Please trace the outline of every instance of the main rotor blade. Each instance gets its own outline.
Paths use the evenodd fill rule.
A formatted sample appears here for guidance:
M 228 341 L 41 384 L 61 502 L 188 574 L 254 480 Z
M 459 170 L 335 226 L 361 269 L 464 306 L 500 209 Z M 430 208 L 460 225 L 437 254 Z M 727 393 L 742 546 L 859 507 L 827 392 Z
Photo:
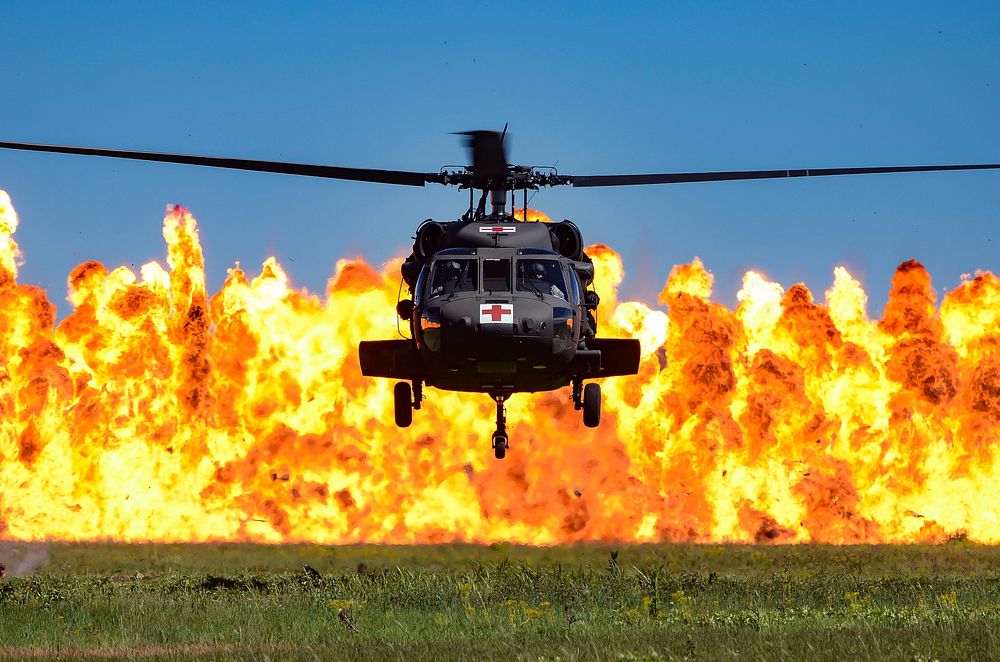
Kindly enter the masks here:
M 391 170 L 366 169 L 268 161 L 121 150 L 11 142 L 0 142 L 0 148 L 129 159 L 203 166 L 334 179 L 416 186 L 423 186 L 427 183 L 445 183 L 441 173 L 426 173 Z
M 568 176 L 568 178 L 574 187 L 617 186 L 703 182 L 822 176 L 939 171 L 1000 169 L 1000 164 L 976 164 L 974 165 L 940 165 L 838 168 L 778 170 L 646 174 L 618 175 Z
M 474 174 L 473 183 L 475 188 L 485 188 L 490 180 L 501 180 L 507 177 L 508 167 L 503 141 L 506 133 L 506 126 L 503 134 L 494 131 L 482 130 L 462 132 L 460 135 L 466 136 L 466 146 L 471 150 L 473 163 L 472 168 Z

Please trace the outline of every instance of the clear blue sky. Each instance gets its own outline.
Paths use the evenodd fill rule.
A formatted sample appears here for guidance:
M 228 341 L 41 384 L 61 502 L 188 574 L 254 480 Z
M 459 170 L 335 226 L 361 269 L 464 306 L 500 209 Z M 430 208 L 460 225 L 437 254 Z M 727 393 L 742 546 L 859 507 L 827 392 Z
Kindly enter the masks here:
M 491 3 L 478 14 L 472 4 L 220 3 L 64 3 L 7 3 L 0 28 L 0 135 L 3 139 L 425 171 L 466 161 L 460 142 L 449 132 L 509 125 L 512 162 L 557 165 L 562 173 L 581 174 L 1000 161 L 1000 2 L 718 3 Z M 672 265 L 700 255 L 716 276 L 716 299 L 732 306 L 744 269 L 756 268 L 787 286 L 803 280 L 821 299 L 837 264 L 846 264 L 871 292 L 870 313 L 880 315 L 894 266 L 912 256 L 927 264 L 939 289 L 955 287 L 962 272 L 1000 269 L 1000 171 L 543 191 L 530 206 L 580 224 L 587 242 L 605 242 L 624 254 L 628 276 L 623 294 L 653 301 Z M 213 290 L 236 259 L 253 272 L 268 254 L 277 254 L 297 285 L 321 292 L 337 258 L 363 253 L 373 263 L 407 252 L 414 227 L 423 218 L 451 219 L 465 211 L 466 195 L 435 185 L 424 189 L 0 150 L 0 187 L 10 192 L 23 223 L 16 236 L 27 258 L 20 280 L 46 287 L 65 315 L 65 276 L 82 259 L 98 259 L 113 267 L 164 258 L 160 223 L 166 203 L 183 203 L 198 216 Z

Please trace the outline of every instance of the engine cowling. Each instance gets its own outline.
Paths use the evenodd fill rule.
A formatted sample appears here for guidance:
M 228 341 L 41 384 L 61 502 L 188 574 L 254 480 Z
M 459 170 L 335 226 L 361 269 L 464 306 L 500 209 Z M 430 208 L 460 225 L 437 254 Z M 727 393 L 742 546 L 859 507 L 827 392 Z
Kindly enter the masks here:
M 446 227 L 442 224 L 429 219 L 420 225 L 416 232 L 413 250 L 414 256 L 419 260 L 424 260 L 441 250 L 446 232 Z
M 583 257 L 583 241 L 582 234 L 577 226 L 569 220 L 565 220 L 551 226 L 550 231 L 553 241 L 553 248 L 563 256 L 575 261 L 580 261 Z

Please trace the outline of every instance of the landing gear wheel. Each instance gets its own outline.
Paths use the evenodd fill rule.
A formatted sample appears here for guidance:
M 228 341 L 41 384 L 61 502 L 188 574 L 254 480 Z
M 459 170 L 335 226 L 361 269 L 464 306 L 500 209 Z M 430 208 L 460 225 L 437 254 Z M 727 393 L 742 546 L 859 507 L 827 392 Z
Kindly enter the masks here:
M 505 459 L 506 450 L 509 445 L 508 437 L 504 434 L 496 431 L 493 436 L 493 447 L 496 459 Z
M 601 388 L 599 384 L 593 383 L 585 384 L 583 396 L 583 420 L 585 427 L 594 428 L 599 425 L 601 416 Z
M 412 422 L 413 414 L 413 404 L 411 387 L 409 383 L 405 382 L 397 382 L 394 387 L 394 406 L 395 422 L 397 426 L 402 428 L 409 427 Z
M 496 430 L 493 434 L 492 439 L 492 444 L 496 459 L 503 459 L 509 446 L 509 439 L 506 427 L 506 419 L 504 405 L 507 395 L 503 394 L 491 394 L 496 403 Z

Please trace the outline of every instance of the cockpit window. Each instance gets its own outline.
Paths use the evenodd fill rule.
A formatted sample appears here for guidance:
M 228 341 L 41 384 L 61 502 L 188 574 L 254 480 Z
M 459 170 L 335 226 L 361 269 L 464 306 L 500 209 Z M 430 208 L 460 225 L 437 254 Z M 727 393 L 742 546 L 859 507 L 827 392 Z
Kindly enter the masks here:
M 548 294 L 565 300 L 567 289 L 560 264 L 557 260 L 549 259 L 519 259 L 518 263 L 517 278 L 517 291 L 532 292 L 536 294 Z
M 510 292 L 510 259 L 505 258 L 501 259 L 483 259 L 483 290 L 489 292 Z
M 569 269 L 570 303 L 575 306 L 581 305 L 581 290 L 578 276 L 573 269 Z
M 478 290 L 477 275 L 477 260 L 455 258 L 437 261 L 434 268 L 430 293 L 430 298 L 446 295 L 458 292 L 474 292 Z
M 430 266 L 423 266 L 420 270 L 413 292 L 414 297 L 414 301 L 419 302 L 423 300 L 425 290 L 430 270 Z

